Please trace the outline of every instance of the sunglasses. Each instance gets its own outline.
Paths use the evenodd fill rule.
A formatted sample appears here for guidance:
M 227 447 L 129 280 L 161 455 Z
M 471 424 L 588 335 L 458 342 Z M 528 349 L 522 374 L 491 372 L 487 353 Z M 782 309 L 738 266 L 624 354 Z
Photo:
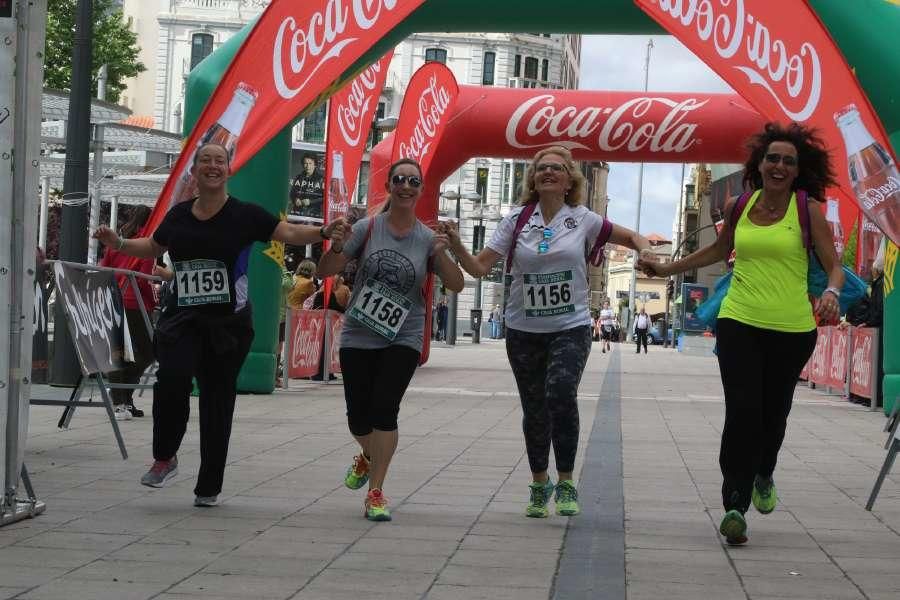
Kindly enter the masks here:
M 541 163 L 537 164 L 535 168 L 535 172 L 538 173 L 543 171 L 549 169 L 555 172 L 568 172 L 568 168 L 563 164 L 559 163 L 550 162 L 548 163 Z
M 402 186 L 403 184 L 407 184 L 413 188 L 417 188 L 421 187 L 422 183 L 421 178 L 417 176 L 413 176 L 401 175 L 397 174 L 392 176 L 391 181 L 393 185 L 398 186 Z
M 784 155 L 777 153 L 767 153 L 765 156 L 765 161 L 776 166 L 780 162 L 789 167 L 797 166 L 798 162 L 796 157 L 792 155 Z

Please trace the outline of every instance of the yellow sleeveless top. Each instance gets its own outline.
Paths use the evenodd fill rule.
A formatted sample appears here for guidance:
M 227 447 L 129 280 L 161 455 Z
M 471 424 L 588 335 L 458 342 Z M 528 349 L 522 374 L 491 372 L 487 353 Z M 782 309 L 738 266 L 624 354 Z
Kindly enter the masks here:
M 816 327 L 807 293 L 807 278 L 808 260 L 798 216 L 796 194 L 792 195 L 787 211 L 779 222 L 766 226 L 755 225 L 748 217 L 760 194 L 758 189 L 751 197 L 739 219 L 735 231 L 735 261 L 732 281 L 719 313 L 719 318 L 729 318 L 755 327 L 786 332 L 808 332 Z

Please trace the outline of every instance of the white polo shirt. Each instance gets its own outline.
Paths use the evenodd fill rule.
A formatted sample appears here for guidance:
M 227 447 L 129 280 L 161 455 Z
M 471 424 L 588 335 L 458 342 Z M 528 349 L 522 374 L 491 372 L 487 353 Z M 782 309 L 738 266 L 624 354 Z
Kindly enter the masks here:
M 538 204 L 516 240 L 516 247 L 511 272 L 513 279 L 507 300 L 505 317 L 507 326 L 517 330 L 539 333 L 554 332 L 591 324 L 589 308 L 589 289 L 587 281 L 586 251 L 592 247 L 603 226 L 604 218 L 582 206 L 572 207 L 564 204 L 549 224 L 545 223 Z M 505 257 L 508 255 L 517 219 L 524 207 L 517 207 L 502 220 L 486 246 Z M 539 253 L 542 241 L 547 241 L 547 253 Z M 545 229 L 552 233 L 545 238 Z

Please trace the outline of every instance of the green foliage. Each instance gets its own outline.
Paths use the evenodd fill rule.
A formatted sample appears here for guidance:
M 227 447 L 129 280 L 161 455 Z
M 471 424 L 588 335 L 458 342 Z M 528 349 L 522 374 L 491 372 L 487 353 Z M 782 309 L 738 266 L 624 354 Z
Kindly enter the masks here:
M 842 258 L 842 264 L 850 269 L 855 271 L 856 263 L 857 241 L 858 220 L 853 224 Z
M 126 81 L 147 69 L 138 59 L 137 35 L 130 30 L 119 8 L 113 8 L 113 0 L 93 0 L 92 69 L 92 96 L 96 96 L 98 71 L 103 64 L 108 64 L 108 77 L 106 89 L 106 100 L 113 103 L 118 102 Z M 67 91 L 71 89 L 72 65 L 72 52 L 75 33 L 75 20 L 78 0 L 48 0 L 48 8 L 44 86 Z

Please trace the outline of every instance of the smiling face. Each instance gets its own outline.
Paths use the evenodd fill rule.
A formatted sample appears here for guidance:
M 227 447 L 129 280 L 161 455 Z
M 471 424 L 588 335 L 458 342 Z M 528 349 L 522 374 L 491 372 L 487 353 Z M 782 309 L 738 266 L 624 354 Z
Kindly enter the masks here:
M 539 157 L 534 166 L 534 188 L 540 196 L 549 195 L 565 196 L 571 187 L 572 183 L 565 157 L 555 154 L 549 153 Z
M 201 147 L 198 151 L 191 171 L 197 181 L 199 189 L 205 191 L 215 191 L 225 187 L 230 171 L 228 156 L 226 150 L 221 146 L 214 144 L 208 144 Z
M 399 164 L 392 170 L 386 185 L 386 190 L 389 195 L 392 208 L 396 207 L 401 208 L 412 208 L 421 194 L 423 185 L 421 173 L 417 167 L 411 164 Z M 418 187 L 411 183 L 416 181 L 420 181 Z
M 791 190 L 794 181 L 798 174 L 798 156 L 796 147 L 791 142 L 781 141 L 770 142 L 758 167 L 761 176 L 764 189 L 776 192 L 787 192 Z

